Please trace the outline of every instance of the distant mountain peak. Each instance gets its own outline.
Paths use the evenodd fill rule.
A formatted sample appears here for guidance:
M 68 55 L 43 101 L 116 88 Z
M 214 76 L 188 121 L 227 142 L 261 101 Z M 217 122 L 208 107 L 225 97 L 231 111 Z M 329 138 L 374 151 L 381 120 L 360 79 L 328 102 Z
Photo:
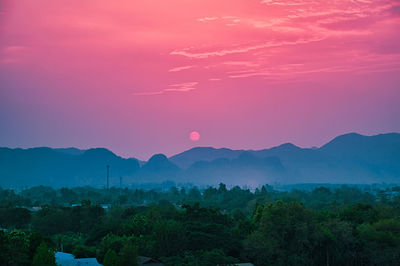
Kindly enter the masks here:
M 278 146 L 271 148 L 271 150 L 273 149 L 288 150 L 286 151 L 293 150 L 300 150 L 301 148 L 291 143 L 286 143 L 282 144 Z
M 383 145 L 385 143 L 390 145 L 390 143 L 400 143 L 400 133 L 388 133 L 369 136 L 363 135 L 356 133 L 347 133 L 349 134 L 344 134 L 336 137 L 321 147 L 320 150 L 327 150 L 333 148 L 346 147 L 350 145 L 362 145 L 368 142 L 370 146 L 374 143 L 378 145 L 379 144 Z
M 216 148 L 209 146 L 197 146 L 199 147 L 194 147 L 184 152 L 205 152 L 222 151 L 232 151 L 232 149 L 226 148 Z
M 169 158 L 175 164 L 182 168 L 188 168 L 194 163 L 198 161 L 210 161 L 221 158 L 233 159 L 238 157 L 243 151 L 241 150 L 233 150 L 226 148 L 201 147 L 200 147 L 195 147 L 181 153 L 175 155 Z
M 350 132 L 352 133 L 348 133 L 346 134 L 340 135 L 331 140 L 330 142 L 337 141 L 349 140 L 358 139 L 362 138 L 367 137 L 367 136 L 359 134 L 360 133 Z M 327 145 L 329 143 L 328 141 Z
M 109 162 L 113 160 L 121 157 L 118 156 L 109 150 L 105 148 L 93 148 L 91 149 L 85 150 L 83 154 L 82 155 L 83 157 L 92 161 L 100 160 L 103 161 L 105 160 Z
M 168 161 L 168 158 L 163 154 L 154 154 L 148 161 L 148 163 L 154 163 L 159 162 Z
M 177 170 L 178 168 L 178 166 L 177 166 L 173 163 L 163 154 L 156 154 L 152 156 L 143 166 L 144 169 L 153 170 L 159 170 L 163 169 L 168 170 Z

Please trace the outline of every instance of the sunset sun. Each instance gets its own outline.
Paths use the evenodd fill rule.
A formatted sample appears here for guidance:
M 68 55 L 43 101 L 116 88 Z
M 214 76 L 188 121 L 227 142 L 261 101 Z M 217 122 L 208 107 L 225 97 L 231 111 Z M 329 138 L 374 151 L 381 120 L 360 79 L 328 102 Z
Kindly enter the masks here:
M 200 135 L 197 131 L 193 131 L 189 134 L 191 135 L 189 136 L 191 141 L 199 141 L 200 137 Z

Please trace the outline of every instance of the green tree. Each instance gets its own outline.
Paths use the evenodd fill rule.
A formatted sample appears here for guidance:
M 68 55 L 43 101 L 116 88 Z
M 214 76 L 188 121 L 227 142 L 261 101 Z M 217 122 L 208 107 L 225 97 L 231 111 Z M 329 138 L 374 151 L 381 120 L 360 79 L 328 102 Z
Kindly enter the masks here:
M 111 249 L 109 249 L 105 255 L 104 258 L 103 265 L 106 266 L 121 266 L 121 264 L 120 259 L 115 251 Z
M 222 250 L 216 249 L 214 249 L 210 251 L 203 251 L 200 257 L 201 262 L 200 265 L 208 266 L 219 265 L 221 266 L 226 265 L 233 265 L 239 262 L 239 260 L 229 256 L 226 256 Z
M 356 240 L 353 234 L 353 229 L 351 224 L 346 221 L 342 221 L 338 219 L 329 219 L 321 224 L 320 225 L 320 233 L 317 241 L 318 249 L 314 252 L 313 257 L 314 262 L 319 265 L 325 264 L 328 265 L 354 265 L 353 260 L 357 258 L 356 249 Z
M 124 245 L 121 251 L 120 264 L 120 265 L 125 266 L 137 266 L 139 265 L 138 260 L 138 251 L 137 247 L 133 245 L 130 241 L 127 241 Z
M 35 232 L 34 232 L 30 234 L 28 239 L 29 251 L 29 256 L 30 260 L 33 260 L 34 254 L 35 256 L 36 251 L 40 245 L 41 244 L 44 242 L 44 238 L 39 233 Z
M 170 220 L 166 221 L 161 221 L 156 223 L 154 227 L 153 234 L 152 238 L 155 240 L 155 247 L 156 251 L 155 253 L 159 256 L 170 256 L 178 254 L 185 249 L 185 244 L 186 240 L 185 237 L 184 228 L 182 224 L 174 220 Z
M 377 210 L 371 205 L 369 204 L 358 203 L 358 204 L 347 206 L 344 209 L 340 214 L 340 217 L 344 220 L 345 220 L 349 221 L 355 225 L 358 225 L 367 222 L 371 223 L 372 222 L 376 222 L 379 218 Z
M 188 194 L 188 201 L 193 202 L 200 202 L 201 200 L 201 194 L 198 188 L 196 187 L 195 187 L 191 189 L 190 190 Z
M 88 258 L 95 257 L 96 255 L 96 249 L 95 247 L 91 247 L 83 245 L 77 245 L 73 250 L 72 252 L 76 259 L 77 258 Z
M 105 256 L 105 255 L 109 250 L 113 250 L 116 254 L 120 254 L 124 245 L 129 241 L 134 244 L 137 238 L 133 236 L 128 237 L 126 236 L 120 236 L 112 234 L 109 234 L 104 237 L 103 237 L 101 241 L 97 247 L 97 255 L 96 257 L 100 263 L 104 262 Z M 146 239 L 148 238 L 144 239 L 142 240 L 148 240 Z
M 197 203 L 192 206 L 188 205 L 184 205 L 185 212 L 181 213 L 181 220 L 185 230 L 186 247 L 190 250 L 201 250 L 222 249 L 225 253 L 230 254 L 230 251 L 236 249 L 238 244 L 232 237 L 232 233 L 230 229 L 232 226 L 233 222 L 228 215 L 222 214 L 218 209 L 212 208 L 201 208 L 198 203 Z
M 316 237 L 316 227 L 313 221 L 313 213 L 305 208 L 303 205 L 295 202 L 285 203 L 279 201 L 275 204 L 268 204 L 263 211 L 259 227 L 245 242 L 246 255 L 259 265 L 311 265 Z
M 400 258 L 400 220 L 396 219 L 384 219 L 372 224 L 365 223 L 357 227 L 357 230 L 364 248 L 361 257 L 364 259 L 363 264 L 368 265 L 398 265 Z
M 54 252 L 50 250 L 45 242 L 42 242 L 37 249 L 37 250 L 33 258 L 32 265 L 33 266 L 57 266 L 54 254 Z
M 19 231 L 12 231 L 6 234 L 6 239 L 5 250 L 0 250 L 0 253 L 4 253 L 7 261 L 5 265 L 14 266 L 19 266 L 30 265 L 29 250 L 29 244 L 27 239 L 27 235 L 23 232 Z
M 25 228 L 28 226 L 31 221 L 31 215 L 30 211 L 24 208 L 0 208 L 0 227 L 13 228 L 19 228 L 17 229 Z

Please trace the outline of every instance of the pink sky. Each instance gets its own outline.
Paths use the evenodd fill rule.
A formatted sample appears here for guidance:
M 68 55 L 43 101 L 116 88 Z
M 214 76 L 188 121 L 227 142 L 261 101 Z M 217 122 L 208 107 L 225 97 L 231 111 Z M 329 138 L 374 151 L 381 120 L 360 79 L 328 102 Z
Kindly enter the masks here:
M 252 149 L 261 149 L 288 142 L 305 147 L 318 146 L 343 133 L 356 132 L 369 135 L 400 130 L 400 0 L 343 0 L 323 1 L 301 0 L 278 1 L 272 0 L 159 0 L 144 1 L 118 0 L 22 0 L 14 1 L 2 0 L 0 6 L 0 146 L 17 147 L 49 146 L 56 147 L 106 147 L 120 155 L 146 159 L 154 153 L 174 154 L 194 146 L 207 146 Z M 202 136 L 196 143 L 190 140 L 189 133 L 195 130 Z

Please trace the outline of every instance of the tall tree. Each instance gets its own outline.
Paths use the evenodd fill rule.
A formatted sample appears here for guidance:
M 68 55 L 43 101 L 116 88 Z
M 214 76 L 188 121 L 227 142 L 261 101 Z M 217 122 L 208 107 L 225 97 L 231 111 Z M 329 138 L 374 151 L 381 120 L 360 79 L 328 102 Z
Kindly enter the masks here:
M 121 266 L 120 259 L 115 251 L 111 249 L 109 249 L 105 255 L 104 258 L 103 265 L 106 266 Z
M 120 264 L 120 265 L 125 266 L 137 266 L 139 265 L 138 260 L 138 250 L 136 246 L 135 246 L 130 242 L 126 242 L 123 247 L 121 251 Z
M 54 266 L 58 265 L 56 263 L 54 252 L 50 250 L 45 242 L 41 242 L 43 243 L 39 245 L 33 259 L 32 266 Z

